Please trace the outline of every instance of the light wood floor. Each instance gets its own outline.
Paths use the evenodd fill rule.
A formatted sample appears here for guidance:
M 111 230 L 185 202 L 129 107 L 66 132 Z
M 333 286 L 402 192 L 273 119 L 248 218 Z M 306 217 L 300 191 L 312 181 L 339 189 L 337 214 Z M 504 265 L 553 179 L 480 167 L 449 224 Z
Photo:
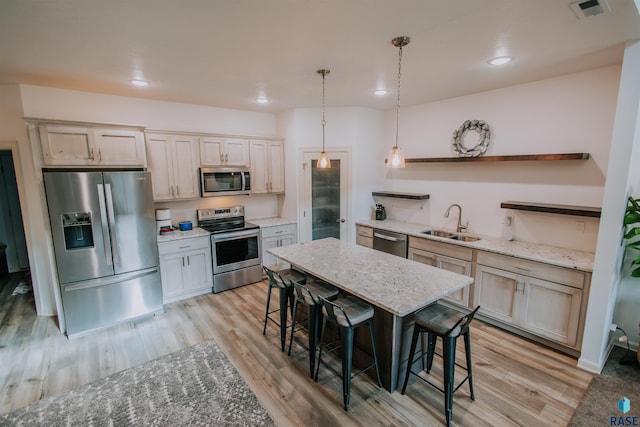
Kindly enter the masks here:
M 54 319 L 35 316 L 32 294 L 10 296 L 18 277 L 12 276 L 11 282 L 0 288 L 0 414 L 24 406 L 43 397 L 56 395 L 75 387 L 209 339 L 215 339 L 279 426 L 409 426 L 413 425 L 432 426 L 444 424 L 443 397 L 438 391 L 419 381 L 410 382 L 406 396 L 377 388 L 370 378 L 362 376 L 353 380 L 351 410 L 343 412 L 338 360 L 329 360 L 329 366 L 321 369 L 319 383 L 314 383 L 308 376 L 308 363 L 303 346 L 295 344 L 292 358 L 281 352 L 274 327 L 266 337 L 261 334 L 267 284 L 262 282 L 219 294 L 205 295 L 165 306 L 164 314 L 134 322 L 130 322 L 71 340 L 60 334 Z M 476 400 L 471 402 L 466 384 L 454 395 L 453 424 L 469 426 L 562 426 L 568 423 L 593 375 L 576 368 L 576 360 L 507 333 L 475 320 L 472 326 L 472 341 Z

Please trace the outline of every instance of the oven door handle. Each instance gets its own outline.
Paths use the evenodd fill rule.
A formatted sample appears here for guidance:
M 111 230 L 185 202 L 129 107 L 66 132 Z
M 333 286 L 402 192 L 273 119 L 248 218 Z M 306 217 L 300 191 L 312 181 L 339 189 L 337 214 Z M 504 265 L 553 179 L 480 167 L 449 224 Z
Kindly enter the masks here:
M 226 240 L 233 240 L 239 238 L 250 236 L 254 236 L 259 237 L 260 233 L 259 230 L 251 229 L 252 230 L 235 231 L 216 234 L 211 235 L 214 242 Z

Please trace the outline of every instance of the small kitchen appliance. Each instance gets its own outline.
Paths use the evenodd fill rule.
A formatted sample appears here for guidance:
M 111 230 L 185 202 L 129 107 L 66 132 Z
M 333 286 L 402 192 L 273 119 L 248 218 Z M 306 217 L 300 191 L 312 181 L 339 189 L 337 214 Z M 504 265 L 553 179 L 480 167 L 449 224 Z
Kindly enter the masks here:
M 170 209 L 156 209 L 155 212 L 156 226 L 156 230 L 157 234 L 168 233 L 167 229 L 172 231 L 171 216 Z
M 377 220 L 382 220 L 386 219 L 386 213 L 385 208 L 382 204 L 378 203 L 376 203 L 375 218 Z
M 179 223 L 179 227 L 180 231 L 187 231 L 192 230 L 192 222 L 190 221 L 183 221 Z

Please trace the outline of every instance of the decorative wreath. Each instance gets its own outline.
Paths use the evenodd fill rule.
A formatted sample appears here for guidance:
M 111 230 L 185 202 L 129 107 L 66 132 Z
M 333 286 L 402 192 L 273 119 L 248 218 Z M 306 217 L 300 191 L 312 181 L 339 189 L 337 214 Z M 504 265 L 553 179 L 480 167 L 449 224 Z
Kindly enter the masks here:
M 453 132 L 452 145 L 454 150 L 458 155 L 460 157 L 477 157 L 485 153 L 490 141 L 490 130 L 489 126 L 485 121 L 479 120 L 466 120 L 462 125 L 462 126 Z M 475 131 L 479 133 L 480 137 L 480 142 L 474 147 L 469 149 L 464 146 L 463 139 L 464 136 L 467 131 Z

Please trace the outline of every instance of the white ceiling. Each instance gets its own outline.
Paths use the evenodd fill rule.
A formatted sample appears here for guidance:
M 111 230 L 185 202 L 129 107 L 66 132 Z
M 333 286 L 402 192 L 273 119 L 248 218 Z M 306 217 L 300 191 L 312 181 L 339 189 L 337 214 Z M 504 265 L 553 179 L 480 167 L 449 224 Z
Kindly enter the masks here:
M 571 0 L 129 0 L 1 0 L 0 5 L 0 83 L 20 83 L 247 110 L 277 112 L 299 107 L 321 106 L 321 78 L 315 71 L 320 68 L 331 69 L 327 82 L 327 106 L 359 106 L 384 109 L 395 108 L 398 50 L 390 42 L 395 36 L 411 36 L 411 43 L 403 49 L 402 106 L 419 104 L 622 62 L 623 43 L 640 38 L 640 18 L 633 0 L 609 0 L 612 12 L 579 20 L 569 6 Z M 510 55 L 516 59 L 509 65 L 494 68 L 485 63 L 490 57 Z M 146 88 L 133 88 L 127 81 L 142 77 L 152 84 Z M 387 87 L 392 91 L 382 98 L 371 93 L 377 87 Z M 264 106 L 254 102 L 261 94 L 272 100 Z

